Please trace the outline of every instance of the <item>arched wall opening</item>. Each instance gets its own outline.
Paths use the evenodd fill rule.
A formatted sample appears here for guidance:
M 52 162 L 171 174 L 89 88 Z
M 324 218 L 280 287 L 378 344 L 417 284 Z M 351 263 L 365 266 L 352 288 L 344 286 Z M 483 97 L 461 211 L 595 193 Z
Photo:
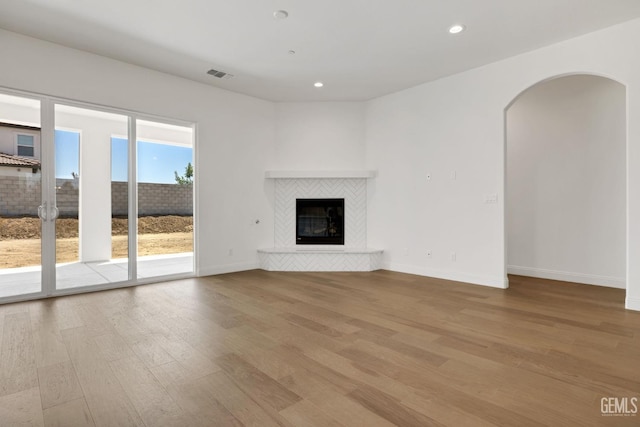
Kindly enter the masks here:
M 504 167 L 505 189 L 505 274 L 512 274 L 621 288 L 626 286 L 627 220 L 626 162 L 627 134 L 627 95 L 625 86 L 610 78 L 583 73 L 558 76 L 538 82 L 518 94 L 505 109 L 505 163 Z

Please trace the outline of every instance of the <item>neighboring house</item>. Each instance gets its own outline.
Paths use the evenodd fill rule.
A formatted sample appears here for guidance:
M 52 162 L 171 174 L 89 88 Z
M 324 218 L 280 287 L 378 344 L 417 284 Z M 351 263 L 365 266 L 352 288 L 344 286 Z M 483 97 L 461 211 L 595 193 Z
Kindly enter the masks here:
M 13 175 L 20 175 L 26 173 L 37 173 L 40 169 L 40 128 L 29 126 L 14 124 L 0 122 L 0 168 L 1 166 L 0 175 L 4 176 Z

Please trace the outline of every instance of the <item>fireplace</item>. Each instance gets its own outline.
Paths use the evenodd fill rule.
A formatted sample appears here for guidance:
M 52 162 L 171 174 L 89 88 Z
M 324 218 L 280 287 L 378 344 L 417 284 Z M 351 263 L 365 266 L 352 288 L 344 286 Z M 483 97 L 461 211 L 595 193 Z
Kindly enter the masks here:
M 309 244 L 340 245 L 344 245 L 344 199 L 296 199 L 296 244 L 302 245 Z

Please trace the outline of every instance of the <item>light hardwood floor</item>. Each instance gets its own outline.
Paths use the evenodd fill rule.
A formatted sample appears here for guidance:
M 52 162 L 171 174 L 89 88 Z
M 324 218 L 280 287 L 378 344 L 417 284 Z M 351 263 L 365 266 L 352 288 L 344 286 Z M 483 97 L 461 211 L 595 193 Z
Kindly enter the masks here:
M 27 425 L 64 426 L 363 426 L 538 426 L 640 425 L 640 414 L 633 417 L 602 417 L 600 401 L 604 397 L 640 397 L 640 314 L 623 309 L 624 291 L 512 276 L 510 290 L 500 290 L 384 271 L 369 273 L 276 273 L 253 271 L 0 306 L 0 426 Z

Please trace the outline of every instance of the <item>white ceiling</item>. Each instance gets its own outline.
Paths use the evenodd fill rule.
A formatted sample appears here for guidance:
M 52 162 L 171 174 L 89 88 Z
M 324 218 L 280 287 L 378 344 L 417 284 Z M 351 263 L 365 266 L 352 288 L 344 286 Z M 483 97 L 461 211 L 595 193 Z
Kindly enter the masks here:
M 618 23 L 640 17 L 640 0 L 234 0 L 0 0 L 0 27 L 13 31 L 238 92 L 274 101 L 366 100 L 459 72 Z M 236 75 L 233 79 L 221 80 L 206 74 L 210 67 Z M 455 37 L 446 30 L 454 23 L 463 23 L 468 29 Z M 272 12 L 280 9 L 288 10 L 289 19 L 275 20 Z M 320 80 L 326 84 L 322 89 L 313 88 L 313 83 Z

